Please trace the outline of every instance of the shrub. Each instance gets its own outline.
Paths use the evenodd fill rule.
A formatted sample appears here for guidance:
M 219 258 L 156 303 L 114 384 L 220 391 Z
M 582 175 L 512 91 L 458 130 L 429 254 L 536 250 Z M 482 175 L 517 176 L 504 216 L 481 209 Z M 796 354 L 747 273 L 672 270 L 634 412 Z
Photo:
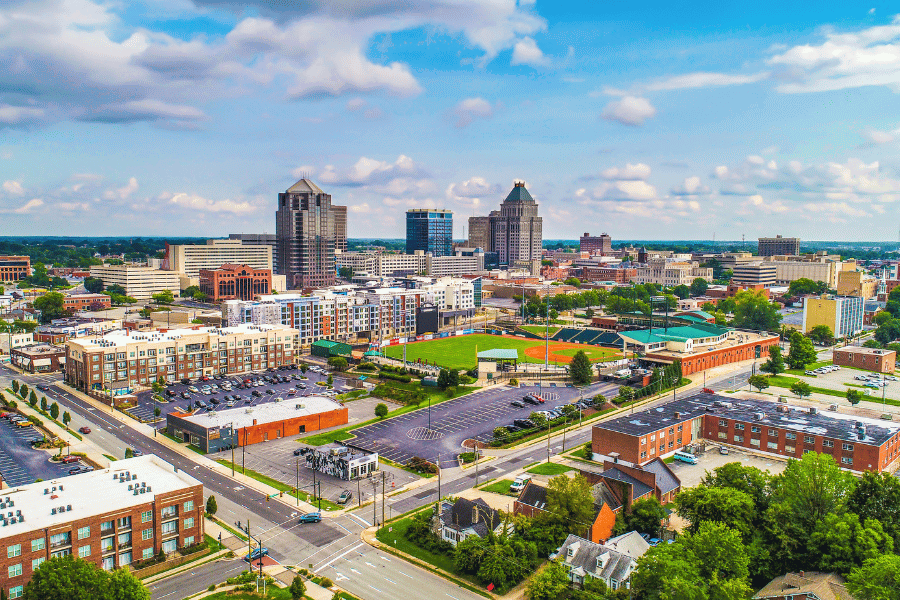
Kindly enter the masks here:
M 327 577 L 323 577 L 320 581 L 321 586 L 326 588 L 330 588 L 334 585 L 332 581 L 328 578 Z
M 369 362 L 364 362 L 359 364 L 356 368 L 356 370 L 365 371 L 369 372 L 377 370 L 377 366 L 373 363 Z
M 382 419 L 387 416 L 388 412 L 388 408 L 386 404 L 382 403 L 378 403 L 375 408 L 375 414 L 377 417 Z
M 379 375 L 379 378 L 399 381 L 403 383 L 410 383 L 413 379 L 407 374 L 397 374 L 395 373 L 382 371 Z
M 214 591 L 216 588 L 216 584 L 212 584 L 206 589 L 209 591 Z
M 519 385 L 519 383 L 518 379 L 514 378 L 511 378 L 509 382 L 510 385 L 517 386 Z
M 414 470 L 427 473 L 436 474 L 438 470 L 436 465 L 425 459 L 419 456 L 415 456 L 408 460 L 406 464 L 407 467 Z
M 196 543 L 188 547 L 180 549 L 179 552 L 183 555 L 188 555 L 196 553 L 201 551 L 207 549 L 208 543 L 205 539 L 204 541 Z

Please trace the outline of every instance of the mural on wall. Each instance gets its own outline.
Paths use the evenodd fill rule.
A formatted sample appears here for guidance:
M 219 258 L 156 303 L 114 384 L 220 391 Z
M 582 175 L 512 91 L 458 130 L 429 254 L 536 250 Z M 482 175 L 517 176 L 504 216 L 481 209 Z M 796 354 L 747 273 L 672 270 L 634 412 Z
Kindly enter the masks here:
M 306 462 L 306 466 L 318 472 L 344 480 L 348 480 L 363 476 L 378 469 L 377 454 L 369 454 L 353 450 L 346 447 L 334 447 L 330 448 L 305 448 L 300 450 Z

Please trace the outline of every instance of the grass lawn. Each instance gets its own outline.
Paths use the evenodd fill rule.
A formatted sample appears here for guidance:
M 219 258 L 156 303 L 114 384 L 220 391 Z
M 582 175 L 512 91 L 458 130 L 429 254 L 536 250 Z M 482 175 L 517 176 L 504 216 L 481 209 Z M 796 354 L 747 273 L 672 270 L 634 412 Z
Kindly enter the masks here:
M 476 353 L 494 349 L 512 349 L 517 350 L 519 362 L 543 363 L 544 357 L 543 351 L 539 352 L 540 356 L 527 357 L 524 351 L 530 348 L 538 348 L 543 350 L 544 341 L 531 339 L 504 337 L 486 334 L 473 334 L 412 343 L 406 345 L 408 361 L 422 360 L 452 369 L 474 369 L 476 365 Z M 602 361 L 619 355 L 618 351 L 594 346 L 572 344 L 567 349 L 551 350 L 552 354 L 572 356 L 579 350 L 584 350 L 592 361 Z M 403 345 L 383 347 L 385 355 L 392 358 L 403 359 Z M 551 344 L 560 344 L 551 340 Z
M 293 487 L 257 472 L 250 469 L 242 469 L 239 464 L 232 465 L 231 461 L 224 459 L 219 459 L 217 462 L 229 468 L 234 466 L 234 470 L 285 493 L 292 498 L 297 496 L 292 492 Z M 344 508 L 336 504 L 325 499 L 321 499 L 321 505 L 324 510 L 339 510 Z M 299 492 L 299 499 L 318 506 L 320 499 L 314 499 L 308 494 L 304 492 Z
M 770 385 L 773 387 L 789 389 L 791 385 L 800 380 L 796 378 L 779 375 L 780 376 L 769 377 Z M 812 393 L 816 393 L 846 399 L 846 391 L 811 386 Z M 900 406 L 900 400 L 885 398 L 884 403 L 895 406 Z M 879 397 L 867 394 L 864 399 L 875 402 L 881 401 Z M 858 387 L 853 384 L 845 384 L 854 387 Z M 863 388 L 867 390 L 873 388 Z M 876 392 L 879 390 L 872 390 Z
M 381 528 L 376 535 L 378 540 L 391 547 L 415 557 L 450 573 L 455 573 L 454 561 L 451 555 L 434 553 L 423 549 L 413 544 L 406 539 L 405 534 L 412 521 L 412 516 L 401 520 L 391 522 L 389 526 Z
M 273 600 L 291 600 L 291 596 L 290 591 L 286 588 L 282 589 L 273 585 L 267 586 L 267 591 L 265 595 L 254 592 L 227 592 L 223 591 L 204 597 L 210 600 L 259 600 L 262 598 Z
M 526 471 L 528 473 L 539 475 L 555 476 L 560 475 L 572 470 L 572 467 L 567 466 L 555 463 L 542 463 Z
M 509 495 L 509 489 L 513 482 L 512 480 L 506 479 L 501 479 L 492 483 L 478 487 L 478 489 L 489 492 L 506 495 Z

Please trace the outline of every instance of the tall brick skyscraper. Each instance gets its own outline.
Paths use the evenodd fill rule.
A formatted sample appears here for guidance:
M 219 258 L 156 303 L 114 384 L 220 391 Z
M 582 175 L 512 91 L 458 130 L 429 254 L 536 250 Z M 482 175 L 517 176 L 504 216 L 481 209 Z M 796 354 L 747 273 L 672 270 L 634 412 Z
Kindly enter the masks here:
M 325 193 L 309 179 L 303 178 L 278 196 L 278 207 L 276 213 L 276 238 L 278 262 L 275 269 L 286 276 L 288 287 L 294 289 L 328 287 L 335 282 L 335 252 L 337 241 L 337 230 L 335 212 L 332 207 L 330 194 Z

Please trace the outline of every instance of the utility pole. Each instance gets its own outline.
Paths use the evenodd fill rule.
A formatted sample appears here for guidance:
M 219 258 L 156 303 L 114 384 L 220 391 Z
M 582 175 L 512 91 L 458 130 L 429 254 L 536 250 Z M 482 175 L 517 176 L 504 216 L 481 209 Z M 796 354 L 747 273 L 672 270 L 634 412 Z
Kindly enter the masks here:
M 386 498 L 385 499 L 386 477 L 386 472 L 382 470 L 382 506 L 381 510 L 382 516 L 382 523 L 385 524 L 385 519 L 384 515 Z
M 318 502 L 318 509 L 320 513 L 321 511 L 321 481 L 319 481 L 318 484 L 318 494 L 317 498 Z
M 315 499 L 316 489 L 316 470 L 315 466 L 316 462 L 314 459 L 313 464 L 313 482 L 312 487 L 313 499 Z
M 245 458 L 246 436 L 246 427 L 245 425 L 244 430 L 243 443 L 241 447 L 242 449 L 242 474 L 245 473 Z
M 299 508 L 299 456 L 296 460 L 296 470 L 295 489 L 295 493 L 297 505 Z
M 373 493 L 373 522 L 376 526 L 378 525 L 377 516 L 377 478 L 372 477 Z
M 358 487 L 358 506 L 361 507 L 361 479 L 358 475 L 357 479 Z
M 550 460 L 550 454 L 551 456 L 550 447 L 550 436 L 551 438 L 550 429 L 550 421 L 551 420 L 547 419 L 548 432 L 547 437 L 547 461 L 549 464 Z
M 440 454 L 438 454 L 437 466 L 438 482 L 438 502 L 440 502 L 441 496 L 441 473 L 440 458 Z
M 477 444 L 477 440 L 474 444 L 475 458 L 475 467 L 476 471 L 475 476 L 475 487 L 477 487 L 478 483 L 478 460 L 479 456 Z

